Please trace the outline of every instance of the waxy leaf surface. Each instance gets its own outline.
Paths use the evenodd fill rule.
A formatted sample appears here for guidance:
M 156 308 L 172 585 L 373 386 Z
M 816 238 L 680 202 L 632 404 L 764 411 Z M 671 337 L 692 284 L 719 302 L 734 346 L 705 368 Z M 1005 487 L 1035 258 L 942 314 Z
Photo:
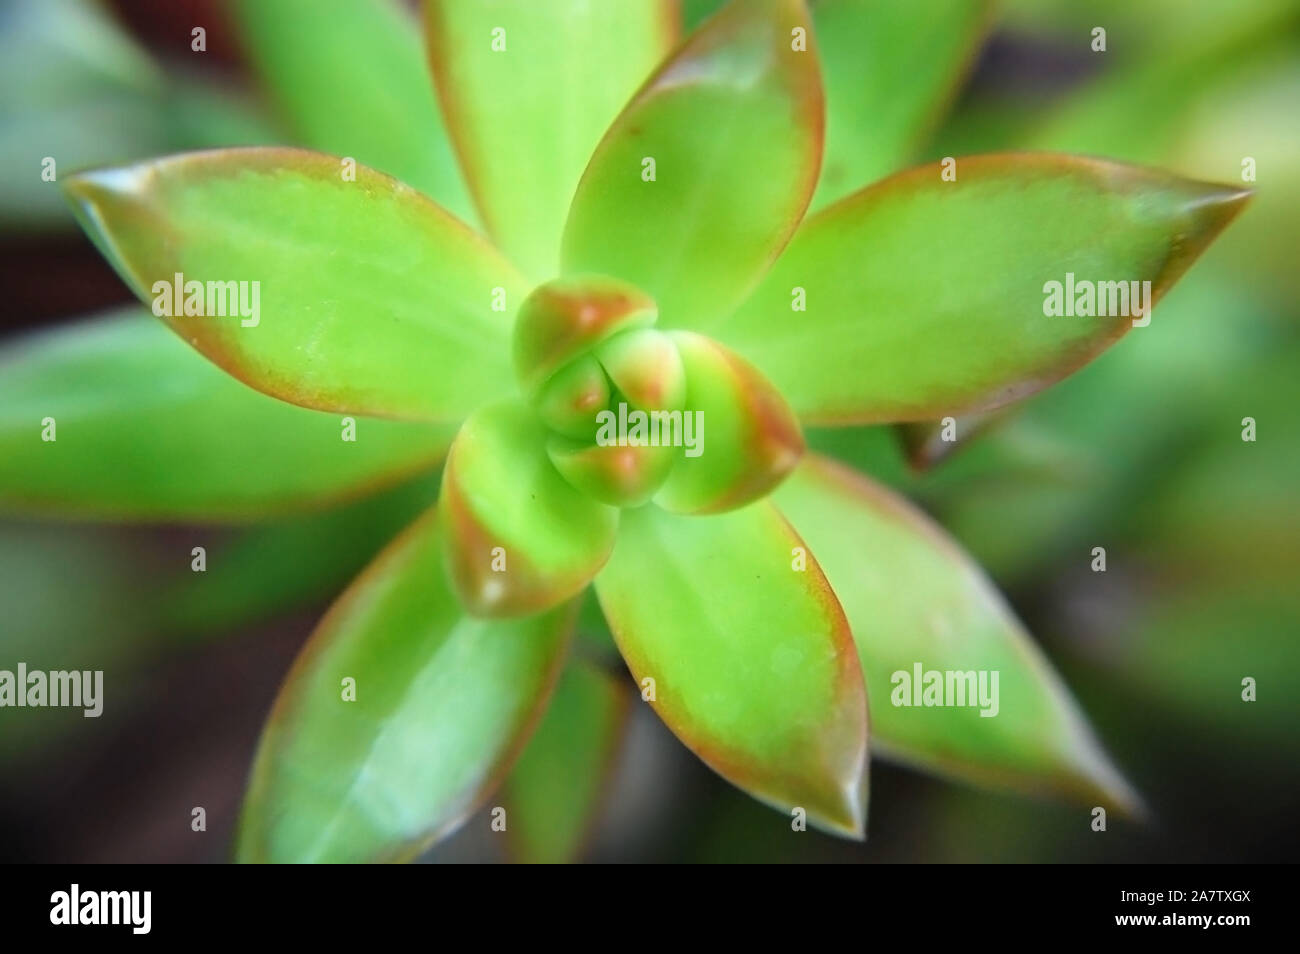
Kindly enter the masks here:
M 619 510 L 580 494 L 560 475 L 547 454 L 548 433 L 531 409 L 508 403 L 484 407 L 465 423 L 452 446 L 445 469 L 440 500 L 448 562 L 454 585 L 464 605 L 477 615 L 512 616 L 548 609 L 579 593 L 609 556 L 618 524 Z
M 804 212 L 814 187 L 821 155 L 823 107 L 815 50 L 794 50 L 796 28 L 811 33 L 805 9 L 799 0 L 757 0 L 731 4 L 689 37 L 630 102 L 601 141 L 577 189 L 564 234 L 563 270 L 605 273 L 634 283 L 655 297 L 662 327 L 696 327 L 718 318 L 745 295 L 784 246 Z
M 414 186 L 465 222 L 473 222 L 473 210 L 436 103 L 416 19 L 395 0 L 237 0 L 231 5 L 245 51 L 304 145 L 339 156 L 347 156 Z
M 1127 811 L 1135 810 L 1137 799 L 1097 743 L 1064 684 L 977 566 L 936 526 L 902 498 L 828 458 L 810 455 L 773 498 L 819 559 L 851 623 L 872 705 L 872 750 L 930 770 L 986 784 L 1029 791 L 1062 793 Z M 928 672 L 967 674 L 984 675 L 986 694 L 975 704 L 918 705 Z M 922 674 L 921 687 L 916 685 L 917 666 Z
M 429 55 L 439 97 L 469 183 L 489 233 L 522 269 L 540 282 L 557 274 L 559 243 L 570 200 L 591 153 L 615 116 L 676 40 L 678 28 L 676 4 L 668 0 L 623 0 L 593 3 L 588 0 L 481 0 L 427 0 L 425 7 Z
M 178 314 L 164 319 L 187 341 L 228 372 L 270 395 L 304 406 L 387 417 L 455 421 L 512 387 L 508 345 L 510 314 L 492 309 L 501 288 L 509 307 L 517 306 L 523 290 L 517 273 L 489 245 L 431 201 L 393 179 L 359 165 L 351 182 L 341 161 L 321 154 L 289 149 L 233 149 L 190 154 L 74 176 L 64 183 L 81 223 L 130 287 L 158 311 L 180 313 L 192 300 L 186 290 L 179 307 L 160 282 L 235 283 L 220 290 L 235 296 L 225 302 L 203 299 L 202 314 Z
M 611 775 L 630 707 L 631 695 L 625 677 L 618 679 L 590 665 L 574 661 L 563 674 L 540 725 L 510 774 L 504 789 L 509 821 L 509 839 L 514 859 L 529 863 L 562 863 L 575 860 L 591 830 Z
M 1050 154 L 1003 154 L 958 159 L 955 181 L 942 181 L 940 164 L 919 167 L 850 196 L 808 219 L 755 294 L 712 333 L 755 363 L 773 381 L 805 423 L 848 424 L 936 418 L 994 408 L 1040 390 L 1082 366 L 1126 332 L 1137 318 L 1046 315 L 1049 282 L 1089 284 L 1148 282 L 1154 303 L 1240 210 L 1249 194 L 1233 187 L 1205 184 L 1131 166 Z
M 805 446 L 797 419 L 782 398 L 750 364 L 709 338 L 689 332 L 671 333 L 685 369 L 686 389 L 681 440 L 695 444 L 674 449 L 678 459 L 654 501 L 664 508 L 677 513 L 715 513 L 740 507 L 769 493 L 796 465 Z
M 407 860 L 460 823 L 502 779 L 542 712 L 561 664 L 572 622 L 570 607 L 522 620 L 488 621 L 467 617 L 447 584 L 436 515 L 430 512 L 390 545 L 334 605 L 294 664 L 264 730 L 246 799 L 238 842 L 239 860 L 285 862 Z M 346 701 L 348 686 L 355 687 L 355 701 Z
M 675 516 L 652 506 L 624 511 L 615 552 L 596 580 L 597 595 L 622 653 L 637 683 L 653 678 L 654 708 L 672 731 L 718 773 L 753 796 L 785 811 L 803 807 L 810 822 L 840 834 L 862 836 L 866 801 L 866 702 L 860 669 L 844 614 L 812 556 L 800 561 L 803 543 L 770 503 L 762 502 L 721 515 L 702 517 Z
M 355 418 L 355 441 L 344 441 L 341 417 L 296 407 L 256 392 L 206 361 L 144 310 L 130 309 L 11 342 L 0 354 L 0 509 L 122 520 L 241 521 L 310 508 L 382 488 L 413 472 L 437 466 L 453 433 L 448 426 Z M 53 441 L 41 439 L 51 418 Z
M 534 288 L 520 307 L 512 340 L 514 366 L 526 395 L 535 396 L 542 385 L 567 363 L 620 332 L 654 324 L 657 314 L 655 304 L 643 291 L 626 283 L 601 276 L 580 276 L 572 275 Z

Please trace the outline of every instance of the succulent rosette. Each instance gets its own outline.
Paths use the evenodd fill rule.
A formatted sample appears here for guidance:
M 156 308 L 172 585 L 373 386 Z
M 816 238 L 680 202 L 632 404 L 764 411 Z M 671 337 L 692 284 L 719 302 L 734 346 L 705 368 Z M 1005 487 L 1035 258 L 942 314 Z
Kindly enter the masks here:
M 111 334 L 124 362 L 194 413 L 194 427 L 224 446 L 196 447 L 145 411 L 134 438 L 67 407 L 56 454 L 23 451 L 27 485 L 5 496 L 112 517 L 227 519 L 334 501 L 445 461 L 439 500 L 364 571 L 323 619 L 285 681 L 256 756 L 237 848 L 243 860 L 364 860 L 411 858 L 483 805 L 542 725 L 507 787 L 522 803 L 558 771 L 586 784 L 624 710 L 626 689 L 569 652 L 579 598 L 591 585 L 640 697 L 712 769 L 759 800 L 850 838 L 865 834 L 869 751 L 977 784 L 1061 794 L 1131 813 L 1140 802 L 1101 748 L 1059 677 L 977 566 L 923 513 L 868 477 L 806 449 L 802 428 L 969 418 L 1030 395 L 1078 369 L 1133 327 L 1132 316 L 1057 318 L 1044 313 L 1046 281 L 1146 281 L 1158 299 L 1239 211 L 1248 193 L 1099 159 L 1036 152 L 958 157 L 893 174 L 927 104 L 943 99 L 984 19 L 984 3 L 930 3 L 950 23 L 922 76 L 903 76 L 889 54 L 913 42 L 911 18 L 858 0 L 734 0 L 683 37 L 678 5 L 667 0 L 480 2 L 429 0 L 422 9 L 433 88 L 412 64 L 414 38 L 396 10 L 377 3 L 241 3 L 253 56 L 319 151 L 253 147 L 184 154 L 71 176 L 64 186 L 87 233 L 142 300 L 156 302 L 158 282 L 248 283 L 259 288 L 258 321 L 172 310 L 159 316 L 207 365 L 142 319 L 121 319 Z M 918 670 L 999 675 L 996 710 L 907 704 L 895 675 Z M 74 494 L 63 474 L 163 433 L 175 463 Z M 304 94 L 312 81 L 381 86 L 373 116 L 341 114 Z M 34 356 L 84 394 L 95 385 L 84 354 L 48 343 Z M 356 441 L 338 441 L 339 415 L 354 418 Z M 523 807 L 519 824 L 562 827 L 572 820 L 531 818 Z M 348 66 L 349 39 L 374 72 Z

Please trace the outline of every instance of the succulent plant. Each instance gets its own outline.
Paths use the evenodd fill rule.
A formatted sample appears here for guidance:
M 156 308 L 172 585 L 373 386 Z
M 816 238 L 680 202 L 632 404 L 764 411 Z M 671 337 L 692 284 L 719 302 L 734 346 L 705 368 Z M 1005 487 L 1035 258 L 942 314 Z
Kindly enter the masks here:
M 950 158 L 873 181 L 897 163 L 898 118 L 871 113 L 886 98 L 864 48 L 887 50 L 907 20 L 857 0 L 734 0 L 682 38 L 677 5 L 666 0 L 504 3 L 428 0 L 423 15 L 438 107 L 409 117 L 369 167 L 355 157 L 281 147 L 187 153 L 65 179 L 79 222 L 123 278 L 173 331 L 220 370 L 286 406 L 229 386 L 211 366 L 175 361 L 176 344 L 135 318 L 101 332 L 138 371 L 143 438 L 177 433 L 148 416 L 191 401 L 202 433 L 241 435 L 222 469 L 197 469 L 178 435 L 176 473 L 147 468 L 90 489 L 75 475 L 118 449 L 119 430 L 62 422 L 56 449 L 13 443 L 27 503 L 113 516 L 235 518 L 331 500 L 445 462 L 438 503 L 393 542 L 329 610 L 284 683 L 255 760 L 237 848 L 245 861 L 409 859 L 482 806 L 543 723 L 508 784 L 521 803 L 560 772 L 590 789 L 622 695 L 569 651 L 578 602 L 590 583 L 641 697 L 706 764 L 757 799 L 833 833 L 865 836 L 869 751 L 979 784 L 1062 794 L 1134 813 L 1141 802 L 1102 750 L 1060 679 L 978 567 L 923 513 L 869 478 L 805 448 L 802 427 L 969 419 L 1036 392 L 1078 369 L 1134 326 L 1134 315 L 1051 317 L 1043 304 L 1046 282 L 1145 282 L 1158 299 L 1241 209 L 1249 193 L 1104 160 L 1038 152 Z M 352 22 L 378 73 L 404 84 L 408 35 L 380 4 L 333 3 L 328 14 Z M 306 15 L 289 1 L 242 5 L 285 97 L 309 67 L 291 60 L 268 21 Z M 929 703 L 930 673 L 995 675 L 993 708 Z M 33 348 L 31 372 L 84 388 L 92 365 L 67 343 Z M 946 3 L 953 58 L 984 13 L 981 3 Z M 303 442 L 308 468 L 277 465 L 284 440 Z M 580 828 L 581 818 L 529 820 L 544 855 L 547 826 Z M 933 99 L 949 72 L 938 68 L 914 83 Z M 210 308 L 252 288 L 256 309 Z M 329 129 L 330 102 L 300 108 Z

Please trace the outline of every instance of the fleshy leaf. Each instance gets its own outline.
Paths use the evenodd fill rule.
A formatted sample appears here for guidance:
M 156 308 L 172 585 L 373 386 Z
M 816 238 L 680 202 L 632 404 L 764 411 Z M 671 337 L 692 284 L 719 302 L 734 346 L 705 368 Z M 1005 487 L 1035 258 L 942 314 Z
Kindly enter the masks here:
M 811 209 L 816 210 L 905 166 L 964 72 L 968 70 L 992 9 L 991 0 L 908 0 L 899 3 L 876 0 L 812 0 L 811 7 L 826 93 L 826 140 L 824 161 Z
M 1205 184 L 1131 166 L 1052 154 L 1002 154 L 957 159 L 955 181 L 943 181 L 941 164 L 918 167 L 842 200 L 808 220 L 752 298 L 714 331 L 717 337 L 754 362 L 782 392 L 805 423 L 844 424 L 927 419 L 991 409 L 1036 392 L 1081 367 L 1127 331 L 1138 317 L 1048 317 L 1048 283 L 1087 283 L 1149 281 L 1151 303 L 1167 290 L 1241 209 L 1250 193 L 1233 187 Z
M 379 489 L 415 472 L 437 466 L 453 434 L 448 426 L 355 418 L 355 441 L 343 441 L 345 423 L 339 416 L 295 407 L 259 393 L 233 379 L 194 352 L 147 313 L 133 308 L 80 324 L 44 332 L 7 345 L 0 357 L 0 509 L 126 520 L 240 521 L 311 508 Z
M 600 142 L 578 187 L 565 229 L 562 258 L 564 271 L 611 274 L 643 287 L 659 304 L 661 326 L 696 327 L 718 318 L 743 298 L 788 241 L 805 210 L 816 180 L 822 149 L 823 103 L 816 54 L 810 39 L 802 50 L 795 31 L 812 32 L 800 0 L 756 0 L 732 3 L 693 34 L 636 95 Z
M 653 706 L 674 733 L 718 773 L 760 800 L 784 810 L 803 807 L 809 820 L 835 833 L 863 836 L 866 798 L 866 700 L 859 666 L 845 617 L 823 574 L 796 534 L 769 503 L 761 502 L 743 509 L 711 517 L 680 517 L 650 506 L 624 512 L 615 552 L 596 580 L 597 593 L 621 652 L 638 684 L 653 679 Z
M 601 365 L 620 394 L 634 407 L 645 410 L 680 409 L 685 399 L 686 386 L 685 371 L 681 357 L 671 336 L 652 328 L 631 330 L 616 336 L 595 349 Z
M 230 6 L 244 45 L 257 72 L 286 114 L 304 145 L 335 155 L 348 156 L 415 187 L 466 222 L 473 222 L 472 207 L 445 129 L 428 74 L 417 22 L 401 4 L 392 0 L 238 0 Z
M 676 4 L 667 0 L 620 0 L 610 3 L 581 0 L 540 0 L 466 3 L 461 0 L 425 0 L 429 54 L 439 97 L 468 181 L 488 231 L 506 253 L 537 281 L 551 279 L 557 272 L 559 242 L 569 203 L 588 159 L 610 122 L 674 42 L 678 31 Z
M 558 672 L 572 626 L 571 607 L 509 622 L 467 618 L 446 582 L 436 515 L 430 511 L 384 551 L 331 609 L 295 662 L 266 725 L 255 761 L 240 827 L 237 856 L 244 861 L 288 862 L 401 860 L 411 858 L 460 823 L 501 780 L 541 714 Z
M 627 686 L 594 666 L 574 661 L 563 674 L 542 722 L 512 771 L 503 789 L 508 810 L 508 835 L 514 859 L 527 863 L 562 863 L 574 860 L 583 848 L 614 766 L 615 755 L 629 714 L 630 695 Z
M 399 182 L 358 165 L 352 182 L 346 164 L 330 156 L 297 150 L 253 148 L 194 153 L 72 176 L 64 183 L 83 226 L 130 287 L 158 313 L 177 313 L 199 304 L 203 313 L 164 318 L 179 334 L 225 370 L 263 392 L 301 406 L 402 418 L 454 421 L 512 388 L 508 356 L 509 315 L 492 309 L 503 298 L 512 309 L 521 299 L 520 277 L 489 245 L 435 204 Z M 173 291 L 177 275 L 223 293 L 201 302 Z
M 512 339 L 512 350 L 515 370 L 526 394 L 533 397 L 543 384 L 568 362 L 621 331 L 653 325 L 658 315 L 655 303 L 641 290 L 624 282 L 597 275 L 572 275 L 543 284 L 532 290 L 520 307 Z
M 651 499 L 663 484 L 680 457 L 680 450 L 672 446 L 644 444 L 609 444 L 578 442 L 556 434 L 547 443 L 548 454 L 557 471 L 577 490 L 602 502 L 621 507 L 641 505 Z
M 714 513 L 739 507 L 767 494 L 795 467 L 805 446 L 798 422 L 780 395 L 750 364 L 709 338 L 689 332 L 674 332 L 671 336 L 681 356 L 685 370 L 687 389 L 683 415 L 683 436 L 690 424 L 697 447 L 684 449 L 655 501 L 666 509 L 681 513 Z
M 892 492 L 828 458 L 810 455 L 773 498 L 817 555 L 851 623 L 872 704 L 872 750 L 930 770 L 984 784 L 1095 799 L 1129 813 L 1137 810 L 1138 799 L 1097 743 L 1064 684 L 980 570 L 937 526 Z M 915 686 L 917 667 L 923 672 L 953 672 L 985 675 L 986 696 L 975 705 L 917 706 L 923 686 Z
M 590 440 L 596 429 L 596 415 L 609 404 L 610 382 L 604 370 L 594 356 L 587 354 L 571 361 L 553 375 L 540 390 L 535 405 L 539 415 L 549 428 L 578 440 Z
M 509 616 L 546 610 L 577 594 L 605 562 L 613 545 L 619 511 L 580 494 L 556 470 L 547 456 L 547 432 L 530 409 L 510 403 L 488 406 L 466 421 L 452 446 L 444 474 L 441 502 L 447 560 L 454 586 L 465 606 L 476 615 Z

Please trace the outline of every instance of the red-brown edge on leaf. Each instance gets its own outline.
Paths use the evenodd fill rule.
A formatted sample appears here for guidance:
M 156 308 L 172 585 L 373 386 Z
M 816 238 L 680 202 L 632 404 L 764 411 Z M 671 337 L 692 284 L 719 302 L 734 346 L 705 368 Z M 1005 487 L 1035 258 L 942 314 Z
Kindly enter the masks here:
M 467 130 L 468 122 L 452 92 L 453 83 L 449 72 L 447 46 L 439 40 L 451 35 L 444 17 L 443 7 L 446 0 L 422 0 L 426 57 L 433 81 L 435 96 L 456 157 L 476 208 L 488 233 L 493 236 L 500 236 L 500 224 L 493 216 L 478 173 L 481 163 Z M 656 0 L 662 40 L 660 46 L 671 49 L 681 35 L 682 19 L 680 0 Z
M 520 305 L 518 322 L 512 348 L 516 371 L 529 394 L 535 394 L 570 361 L 622 331 L 652 326 L 657 319 L 657 307 L 653 299 L 637 287 L 601 276 L 571 275 L 536 287 Z M 542 351 L 532 366 L 521 366 L 521 349 Z
M 689 348 L 698 348 L 705 358 L 720 361 L 747 411 L 745 418 L 748 428 L 741 441 L 745 460 L 745 470 L 740 480 L 726 488 L 717 498 L 687 512 L 701 515 L 722 513 L 773 490 L 796 466 L 807 448 L 798 419 L 779 392 L 754 366 L 735 352 L 711 338 L 693 332 L 674 331 L 669 333 L 675 343 L 682 342 Z M 788 465 L 776 470 L 769 465 L 778 457 L 789 457 Z
M 804 27 L 808 42 L 808 51 L 795 54 L 787 40 L 789 33 L 776 32 L 776 62 L 787 64 L 785 71 L 796 79 L 790 84 L 794 90 L 793 117 L 804 120 L 812 148 L 798 187 L 792 194 L 803 197 L 797 211 L 782 230 L 763 264 L 752 277 L 748 287 L 736 290 L 733 301 L 742 301 L 777 259 L 793 237 L 805 215 L 819 179 L 825 142 L 825 104 L 811 18 L 804 0 L 750 0 L 727 3 L 681 40 L 633 95 L 598 142 L 574 192 L 575 197 L 581 193 L 597 161 L 610 143 L 623 134 L 625 127 L 635 125 L 637 110 L 655 94 L 664 77 L 676 68 L 681 60 L 699 55 L 706 56 L 729 41 L 737 26 L 762 2 L 773 7 L 784 6 L 788 22 Z M 797 81 L 801 71 L 790 66 L 791 54 L 806 58 L 812 68 L 803 70 L 803 82 Z M 561 243 L 561 260 L 567 262 L 567 221 Z
M 286 714 L 297 705 L 304 681 L 301 677 L 312 669 L 341 621 L 354 612 L 360 603 L 370 597 L 374 582 L 422 546 L 441 547 L 437 539 L 439 514 L 436 507 L 431 507 L 392 540 L 352 582 L 321 619 L 296 657 L 284 679 L 264 725 L 250 771 L 244 804 L 237 825 L 236 843 L 242 843 L 249 820 L 246 812 L 255 792 L 264 792 L 269 780 L 270 764 L 273 754 L 268 747 L 269 735 L 274 731 L 284 735 L 281 745 L 289 738 Z M 416 856 L 470 816 L 502 781 L 538 723 L 546 707 L 568 654 L 578 608 L 576 600 L 552 611 L 560 638 L 553 660 L 541 679 L 536 699 L 515 737 L 473 797 L 446 823 L 409 848 L 385 860 L 402 860 Z M 252 860 L 264 860 L 266 845 L 260 831 L 255 843 L 258 850 Z M 286 691 L 287 687 L 299 688 L 299 693 Z M 433 540 L 421 540 L 426 535 L 435 536 Z M 444 562 L 440 552 L 436 562 Z
M 491 214 L 478 173 L 479 165 L 476 155 L 471 154 L 473 145 L 467 131 L 467 119 L 459 107 L 458 97 L 452 93 L 454 84 L 450 75 L 448 48 L 443 40 L 450 36 L 443 8 L 445 0 L 422 0 L 426 57 L 431 73 L 435 95 L 454 152 L 476 208 L 488 234 L 495 236 L 500 234 L 499 225 Z
M 259 147 L 253 146 L 183 152 L 152 160 L 84 170 L 70 179 L 68 190 L 79 204 L 87 199 L 86 191 L 78 189 L 77 178 L 105 171 L 142 172 L 152 181 L 164 176 L 192 174 L 192 168 L 208 174 L 210 180 L 235 177 L 251 171 L 263 173 L 294 172 L 335 185 L 340 159 L 325 153 L 291 147 Z M 323 392 L 306 393 L 263 373 L 239 351 L 219 324 L 179 324 L 175 318 L 162 319 L 189 346 L 194 347 L 229 374 L 258 391 L 291 404 L 316 410 L 357 414 L 388 419 L 452 422 L 450 418 L 434 418 L 419 414 L 405 414 L 392 409 L 336 400 Z M 501 271 L 503 282 L 521 289 L 527 282 L 490 242 L 427 196 L 387 174 L 358 164 L 358 172 L 391 194 L 409 198 L 430 213 L 430 219 L 457 232 L 460 244 L 475 247 Z M 132 214 L 148 214 L 151 227 L 166 227 L 166 219 L 152 214 L 154 187 L 132 196 Z M 119 255 L 112 256 L 128 274 L 124 277 L 141 300 L 148 303 L 147 282 Z
M 808 453 L 803 465 L 814 478 L 863 501 L 873 512 L 921 535 L 974 578 L 993 610 L 1002 615 L 1016 635 L 1014 647 L 1027 666 L 1063 692 L 1062 729 L 1103 760 L 1106 768 L 1114 768 L 1074 701 L 1068 687 L 1051 666 L 1045 654 L 1031 638 L 1008 603 L 975 560 L 966 553 L 936 520 L 912 504 L 907 498 L 841 462 L 818 452 Z M 1008 788 L 1017 787 L 1048 793 L 1083 795 L 1104 795 L 1113 799 L 1122 814 L 1141 819 L 1147 812 L 1140 798 L 1116 772 L 1117 791 L 1108 791 L 1088 777 L 1071 773 L 1049 781 L 953 758 L 917 759 L 899 752 L 885 742 L 874 742 L 874 747 L 900 762 L 950 769 L 950 775 L 972 774 Z
M 447 570 L 458 600 L 482 592 L 483 581 L 497 581 L 499 575 L 489 572 L 491 550 L 499 545 L 508 552 L 510 570 L 502 598 L 489 605 L 474 601 L 469 608 L 474 615 L 485 618 L 510 618 L 542 612 L 579 594 L 606 563 L 612 551 L 616 533 L 611 535 L 610 545 L 592 569 L 583 569 L 564 575 L 546 574 L 527 558 L 526 549 L 517 546 L 504 536 L 493 535 L 481 516 L 471 505 L 462 490 L 457 462 L 460 434 L 448 452 L 440 490 L 439 505 L 447 522 L 447 528 L 458 542 L 455 553 L 447 556 Z M 466 566 L 465 556 L 473 556 Z M 547 458 L 545 466 L 554 467 Z
M 1119 192 L 1134 184 L 1149 183 L 1161 187 L 1181 184 L 1201 187 L 1205 193 L 1197 204 L 1214 206 L 1214 213 L 1206 217 L 1192 236 L 1175 236 L 1164 262 L 1152 279 L 1152 308 L 1254 196 L 1251 190 L 1200 182 L 1144 166 L 1093 157 L 1038 151 L 1016 151 L 979 154 L 956 159 L 962 174 L 959 183 L 970 183 L 972 170 L 979 182 L 981 172 L 1010 175 L 1018 171 L 1020 180 L 1058 173 L 1089 176 L 1103 186 L 1120 186 Z M 947 402 L 888 412 L 826 410 L 801 414 L 802 423 L 814 426 L 842 426 L 930 420 L 942 414 L 959 415 L 995 410 L 1036 393 L 1085 366 L 1133 327 L 1131 321 L 1125 320 L 1106 325 L 1106 333 L 1074 347 L 1057 363 L 1039 373 L 995 390 L 992 394 L 962 402 Z M 848 195 L 808 217 L 802 227 L 812 228 L 836 216 L 856 212 L 858 205 L 871 202 L 880 197 L 939 182 L 940 160 L 904 170 Z
M 856 838 L 864 838 L 867 789 L 869 722 L 866 688 L 855 642 L 844 610 L 814 555 L 784 515 L 771 502 L 763 501 L 752 505 L 763 508 L 785 540 L 803 548 L 810 568 L 803 576 L 811 582 L 808 592 L 829 623 L 831 639 L 836 651 L 836 683 L 833 699 L 861 699 L 860 740 L 856 765 L 848 767 L 852 778 L 853 816 L 850 828 L 839 828 Z M 699 738 L 684 724 L 676 726 L 662 713 L 663 700 L 656 693 L 656 699 L 650 703 L 667 727 L 712 769 L 729 782 L 768 804 L 786 809 L 795 803 L 779 800 L 798 789 L 803 776 L 790 772 L 771 773 L 753 769 L 747 755 L 730 747 Z M 644 657 L 635 651 L 626 636 L 616 613 L 611 613 L 598 578 L 596 585 L 597 596 L 618 647 L 636 683 L 653 670 Z M 846 783 L 842 770 L 827 773 Z M 818 808 L 843 808 L 827 804 Z M 762 788 L 762 792 L 747 791 L 752 788 Z

